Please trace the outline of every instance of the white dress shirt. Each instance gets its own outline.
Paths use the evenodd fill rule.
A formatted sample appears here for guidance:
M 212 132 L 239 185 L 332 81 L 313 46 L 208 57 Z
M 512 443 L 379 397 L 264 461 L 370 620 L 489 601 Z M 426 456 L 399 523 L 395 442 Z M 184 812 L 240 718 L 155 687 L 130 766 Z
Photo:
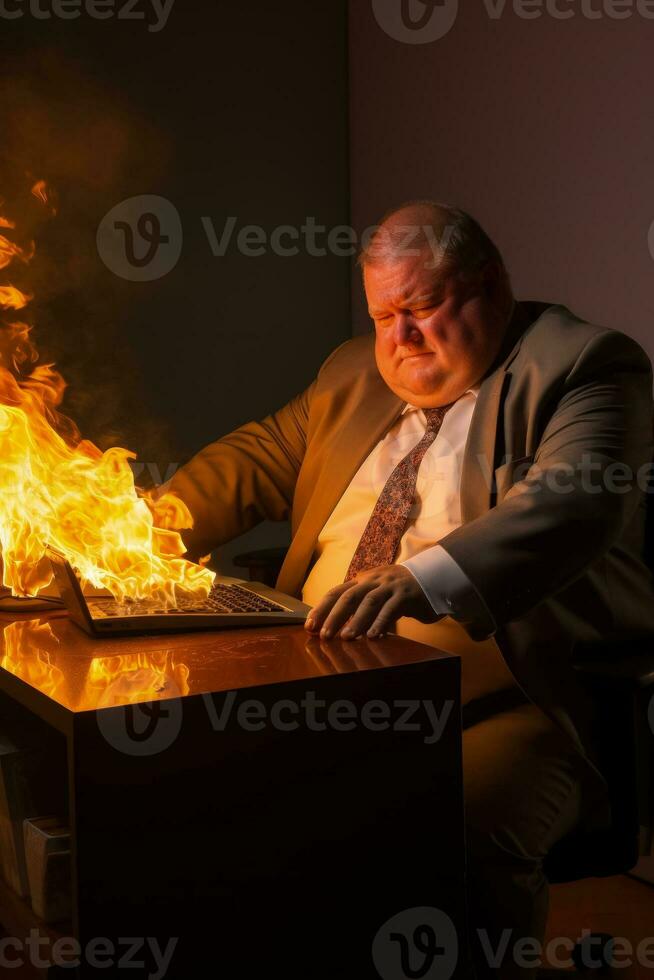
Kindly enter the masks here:
M 473 388 L 464 393 L 446 414 L 438 435 L 425 454 L 418 471 L 415 500 L 395 561 L 406 566 L 418 581 L 437 615 L 448 615 L 462 624 L 470 621 L 481 622 L 493 633 L 495 625 L 483 599 L 455 561 L 437 542 L 461 524 L 460 484 L 464 451 L 477 396 L 477 389 Z M 316 606 L 329 589 L 344 581 L 351 560 L 376 503 L 388 478 L 398 463 L 420 441 L 427 428 L 425 415 L 418 407 L 407 405 L 398 420 L 363 462 L 320 533 L 316 549 L 317 557 L 304 586 L 302 599 L 311 606 Z

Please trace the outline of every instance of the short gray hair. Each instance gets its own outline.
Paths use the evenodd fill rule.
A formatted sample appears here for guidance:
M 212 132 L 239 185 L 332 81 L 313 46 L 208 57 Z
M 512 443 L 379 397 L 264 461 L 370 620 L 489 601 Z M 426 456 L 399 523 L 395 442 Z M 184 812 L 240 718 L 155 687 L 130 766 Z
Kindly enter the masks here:
M 498 248 L 477 221 L 469 214 L 460 208 L 430 200 L 413 200 L 405 203 L 386 213 L 378 225 L 369 230 L 370 234 L 366 235 L 357 261 L 362 270 L 368 265 L 391 260 L 429 248 L 435 253 L 438 248 L 440 264 L 448 270 L 465 276 L 474 274 L 488 262 L 495 262 L 505 272 L 504 262 Z M 405 211 L 424 212 L 425 220 L 420 223 L 402 225 L 392 220 Z

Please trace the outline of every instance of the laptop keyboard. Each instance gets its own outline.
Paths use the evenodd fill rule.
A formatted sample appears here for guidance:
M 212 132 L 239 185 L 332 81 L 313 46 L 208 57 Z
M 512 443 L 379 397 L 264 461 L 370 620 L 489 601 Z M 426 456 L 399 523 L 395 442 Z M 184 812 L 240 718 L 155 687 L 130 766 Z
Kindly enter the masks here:
M 176 606 L 167 609 L 149 601 L 127 601 L 120 603 L 113 599 L 103 599 L 88 604 L 92 614 L 99 609 L 105 616 L 115 617 L 138 616 L 150 616 L 164 614 L 195 613 L 213 614 L 287 612 L 286 608 L 243 587 L 236 585 L 215 584 L 206 598 L 179 598 Z

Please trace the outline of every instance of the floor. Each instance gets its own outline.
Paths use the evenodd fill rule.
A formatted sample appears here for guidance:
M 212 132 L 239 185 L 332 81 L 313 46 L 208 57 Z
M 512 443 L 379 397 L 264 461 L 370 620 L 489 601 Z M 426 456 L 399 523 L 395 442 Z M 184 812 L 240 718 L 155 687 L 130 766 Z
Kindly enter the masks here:
M 654 886 L 627 876 L 606 879 L 591 879 L 552 887 L 550 912 L 546 942 L 559 937 L 576 940 L 584 929 L 612 935 L 615 939 L 625 941 L 613 947 L 617 967 L 602 976 L 620 977 L 624 980 L 654 980 Z M 543 973 L 543 979 L 562 975 L 560 971 Z M 560 948 L 558 955 L 565 958 L 565 949 Z
M 615 950 L 617 961 L 624 963 L 631 958 L 632 964 L 600 975 L 604 977 L 618 977 L 622 980 L 654 980 L 654 886 L 627 876 L 608 879 L 590 879 L 570 884 L 553 886 L 551 890 L 551 904 L 546 943 L 558 938 L 577 939 L 584 929 L 608 933 L 627 942 Z M 559 969 L 541 970 L 541 980 L 553 980 L 566 974 L 574 976 L 576 972 Z M 29 969 L 11 969 L 12 980 L 33 980 L 35 974 Z M 567 953 L 562 946 L 558 953 L 563 959 Z M 650 942 L 646 948 L 642 942 L 649 938 Z M 0 967 L 0 975 L 5 975 Z

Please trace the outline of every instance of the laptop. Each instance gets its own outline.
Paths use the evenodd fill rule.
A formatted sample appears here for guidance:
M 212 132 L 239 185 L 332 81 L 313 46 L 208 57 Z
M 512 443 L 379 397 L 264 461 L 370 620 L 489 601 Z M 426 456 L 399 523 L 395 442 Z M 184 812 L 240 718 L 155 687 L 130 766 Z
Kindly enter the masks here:
M 189 631 L 304 623 L 310 610 L 309 606 L 264 584 L 232 578 L 217 578 L 207 598 L 180 597 L 176 606 L 166 609 L 151 600 L 145 601 L 126 600 L 120 603 L 112 597 L 85 596 L 79 580 L 70 563 L 56 552 L 48 551 L 60 595 L 72 621 L 94 637 Z

